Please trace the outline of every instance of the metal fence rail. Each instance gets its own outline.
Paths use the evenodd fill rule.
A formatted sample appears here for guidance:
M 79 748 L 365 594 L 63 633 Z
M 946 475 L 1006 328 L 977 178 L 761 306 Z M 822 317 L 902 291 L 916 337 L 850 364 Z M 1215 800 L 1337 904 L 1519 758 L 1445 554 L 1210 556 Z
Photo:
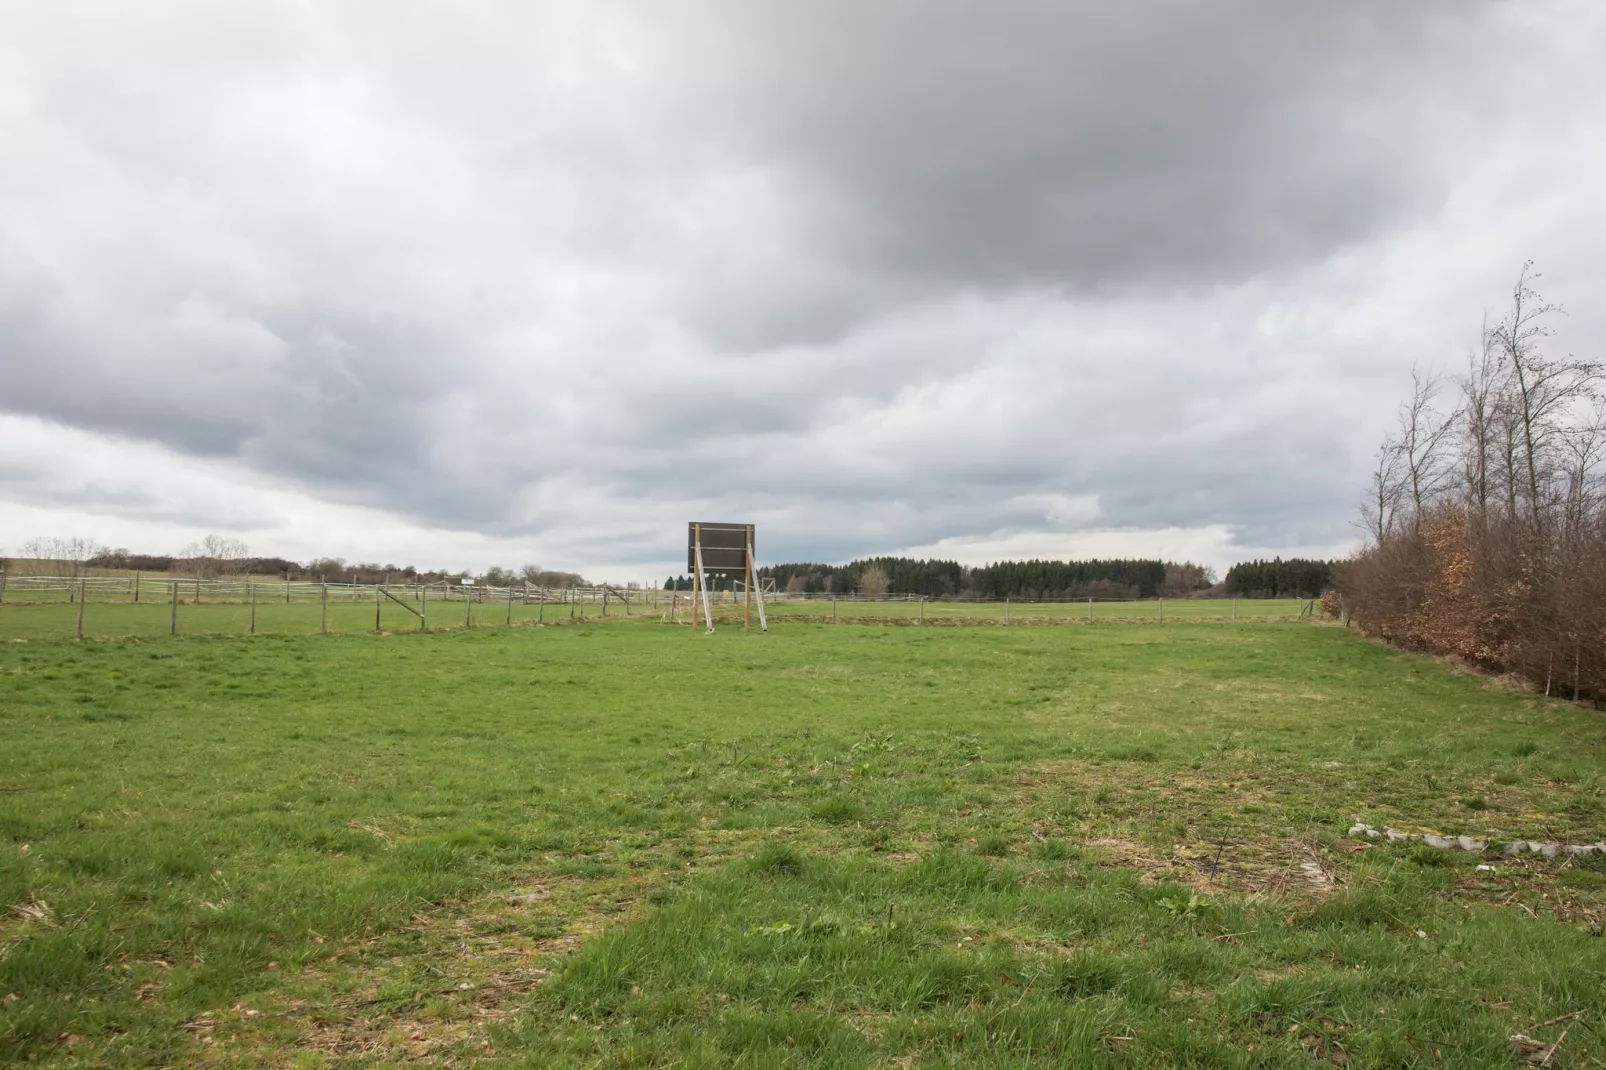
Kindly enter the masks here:
M 639 604 L 654 599 L 658 592 L 651 589 L 600 585 L 560 588 L 518 584 L 509 587 L 469 586 L 441 582 L 429 583 L 388 582 L 375 584 L 235 577 L 208 579 L 167 575 L 83 576 L 8 575 L 0 570 L 0 599 L 15 601 L 74 601 L 81 595 L 96 601 L 167 601 L 176 587 L 181 602 L 306 601 L 324 600 L 371 601 L 381 590 L 396 593 L 412 592 L 415 599 L 427 592 L 431 600 L 484 603 L 511 600 L 521 604 L 544 602 L 592 604 Z

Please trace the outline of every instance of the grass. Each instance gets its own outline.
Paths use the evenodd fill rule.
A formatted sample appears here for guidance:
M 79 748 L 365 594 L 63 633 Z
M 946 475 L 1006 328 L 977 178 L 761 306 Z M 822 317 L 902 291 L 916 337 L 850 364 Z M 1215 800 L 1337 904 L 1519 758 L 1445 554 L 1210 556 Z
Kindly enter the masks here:
M 909 1057 L 922 1066 L 1512 1064 L 1511 1034 L 1564 1042 L 1551 1065 L 1606 1060 L 1605 864 L 1354 843 L 1342 835 L 1352 821 L 1494 838 L 1606 839 L 1599 717 L 1363 641 L 1337 626 L 1179 623 L 1162 628 L 916 628 L 783 624 L 767 636 L 696 636 L 641 619 L 417 634 L 18 641 L 20 607 L 6 606 L 0 648 L 0 1063 L 324 1065 L 421 1062 L 521 1066 L 863 1066 Z
M 1035 603 L 895 602 L 839 602 L 835 611 L 840 623 L 913 624 L 923 620 L 933 626 L 956 624 L 1014 625 L 1084 623 L 1090 620 L 1086 603 Z M 510 606 L 493 598 L 472 604 L 432 597 L 424 607 L 430 628 L 462 628 L 471 616 L 475 627 L 586 619 L 649 618 L 657 622 L 669 612 L 669 603 L 601 606 L 595 602 L 584 605 L 517 603 Z M 334 589 L 325 608 L 299 590 L 293 603 L 262 596 L 254 611 L 255 635 L 301 635 L 374 632 L 376 606 L 370 592 L 353 599 L 349 591 Z M 1281 620 L 1297 619 L 1304 602 L 1291 599 L 1237 600 L 1199 599 L 1167 601 L 1093 603 L 1092 623 L 1220 621 Z M 169 636 L 173 608 L 154 587 L 142 602 L 91 598 L 82 609 L 85 637 L 117 638 Z M 61 592 L 13 592 L 0 608 L 0 638 L 71 638 L 77 633 L 79 608 Z M 251 635 L 254 610 L 245 602 L 200 600 L 184 591 L 177 609 L 177 632 L 186 635 Z M 834 611 L 829 600 L 770 602 L 766 612 L 779 622 L 827 622 Z M 417 630 L 418 618 L 400 603 L 386 599 L 378 605 L 381 631 Z M 743 607 L 727 598 L 714 606 L 717 620 L 729 626 L 742 623 Z M 692 612 L 689 595 L 681 594 L 677 606 L 677 621 Z M 395 593 L 416 610 L 420 603 L 401 587 Z M 758 628 L 757 610 L 751 615 L 751 627 Z M 19 596 L 41 600 L 18 603 Z
M 958 602 L 928 600 L 923 607 L 917 602 L 877 602 L 839 601 L 834 609 L 839 621 L 871 619 L 890 622 L 924 620 L 936 624 L 959 622 L 1065 623 L 1098 622 L 1220 620 L 1243 619 L 1297 619 L 1307 600 L 1285 599 L 1237 599 L 1199 599 L 1169 599 L 1159 603 L 1153 601 L 1087 602 Z M 794 617 L 827 620 L 834 612 L 829 597 L 767 602 L 767 613 L 779 619 Z

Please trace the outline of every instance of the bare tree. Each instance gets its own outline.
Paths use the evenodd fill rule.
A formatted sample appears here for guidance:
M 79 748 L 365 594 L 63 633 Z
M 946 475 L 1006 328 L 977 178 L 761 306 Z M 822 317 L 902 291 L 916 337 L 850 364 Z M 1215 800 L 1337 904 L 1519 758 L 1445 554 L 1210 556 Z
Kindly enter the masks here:
M 1542 342 L 1553 334 L 1545 319 L 1562 311 L 1560 306 L 1545 302 L 1531 284 L 1541 277 L 1525 262 L 1513 287 L 1510 311 L 1489 333 L 1511 370 L 1515 385 L 1512 430 L 1520 433 L 1520 472 L 1537 539 L 1545 537 L 1545 514 L 1550 496 L 1542 493 L 1542 485 L 1551 478 L 1557 443 L 1570 430 L 1569 419 L 1577 405 L 1595 398 L 1603 370 L 1597 362 L 1549 359 L 1541 351 Z
M 1564 493 L 1564 531 L 1570 540 L 1576 538 L 1601 505 L 1601 482 L 1598 468 L 1606 452 L 1606 410 L 1597 402 L 1588 415 L 1564 440 L 1567 456 L 1566 486 Z
M 1439 387 L 1438 377 L 1412 368 L 1412 392 L 1409 400 L 1400 410 L 1397 444 L 1398 460 L 1404 468 L 1405 489 L 1409 491 L 1412 508 L 1412 523 L 1419 523 L 1426 504 L 1434 498 L 1451 472 L 1443 460 L 1444 449 L 1456 426 L 1454 417 L 1439 413 L 1434 403 Z
M 1465 490 L 1467 500 L 1480 516 L 1486 515 L 1491 488 L 1490 460 L 1496 441 L 1497 415 L 1505 370 L 1485 319 L 1481 332 L 1481 345 L 1476 355 L 1469 356 L 1467 373 L 1459 380 L 1462 397 L 1460 429 Z
M 92 560 L 106 552 L 106 548 L 93 539 L 81 537 L 41 537 L 24 544 L 20 559 L 16 561 L 18 571 L 77 579 L 87 574 Z
M 1216 575 L 1212 568 L 1190 562 L 1166 562 L 1162 592 L 1167 597 L 1188 597 L 1198 591 L 1210 588 L 1216 581 Z
M 536 564 L 526 564 L 521 569 L 519 574 L 525 582 L 533 586 L 563 589 L 568 589 L 586 585 L 584 578 L 576 573 L 546 569 Z
M 859 580 L 859 587 L 864 594 L 872 598 L 877 598 L 887 593 L 890 583 L 889 575 L 882 566 L 873 564 L 865 567 L 860 571 Z
M 249 562 L 249 549 L 243 541 L 233 537 L 210 534 L 201 540 L 185 548 L 179 556 L 185 569 L 199 578 L 212 579 L 225 575 L 234 575 L 244 572 Z
M 1376 542 L 1381 544 L 1393 527 L 1402 496 L 1403 486 L 1401 479 L 1402 462 L 1400 444 L 1391 436 L 1386 436 L 1378 452 L 1371 478 L 1371 485 L 1368 497 L 1361 509 L 1363 521 Z

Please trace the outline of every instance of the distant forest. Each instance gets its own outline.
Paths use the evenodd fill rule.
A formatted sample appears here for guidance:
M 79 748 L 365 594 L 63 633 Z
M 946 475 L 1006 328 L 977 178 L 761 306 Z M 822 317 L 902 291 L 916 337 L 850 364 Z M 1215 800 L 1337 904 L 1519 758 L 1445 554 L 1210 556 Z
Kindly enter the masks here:
M 1320 560 L 1276 558 L 1270 561 L 1258 560 L 1236 564 L 1228 572 L 1224 581 L 1224 593 L 1233 596 L 1256 598 L 1300 597 L 1309 598 L 1318 597 L 1333 585 L 1332 563 Z
M 1007 561 L 970 569 L 954 561 L 879 556 L 839 565 L 809 562 L 776 564 L 758 569 L 764 582 L 774 578 L 776 589 L 793 593 L 913 594 L 944 598 L 1117 599 L 1168 597 L 1315 597 L 1330 586 L 1330 562 L 1298 559 L 1247 562 L 1233 567 L 1221 583 L 1208 566 L 1151 559 L 1119 559 L 1076 561 Z M 663 585 L 665 590 L 690 590 L 690 576 L 670 576 Z M 718 587 L 729 588 L 730 577 L 716 581 Z
M 303 581 L 368 584 L 391 583 L 440 583 L 472 576 L 468 571 L 422 570 L 410 565 L 351 562 L 329 556 L 302 563 L 278 557 L 253 556 L 239 540 L 210 536 L 176 555 L 153 555 L 103 547 L 86 540 L 36 540 L 24 549 L 30 558 L 53 573 L 75 576 L 92 569 L 170 573 L 208 578 L 239 575 L 276 576 Z M 587 585 L 587 581 L 577 573 L 546 569 L 532 563 L 515 570 L 494 565 L 478 578 L 489 586 L 531 585 L 562 588 Z
M 949 560 L 880 556 L 837 565 L 813 562 L 785 563 L 760 567 L 760 579 L 790 593 L 908 594 L 961 599 L 1111 599 L 1207 597 L 1285 598 L 1318 596 L 1333 586 L 1334 562 L 1298 558 L 1248 561 L 1234 565 L 1219 583 L 1213 569 L 1193 563 L 1145 559 L 1045 560 L 1005 561 L 974 568 Z M 170 572 L 207 578 L 243 574 L 283 576 L 290 579 L 369 584 L 450 581 L 471 575 L 466 572 L 427 571 L 393 564 L 351 563 L 335 557 L 304 562 L 252 555 L 239 540 L 210 536 L 176 555 L 152 555 L 107 548 L 86 540 L 35 540 L 24 548 L 29 569 L 74 577 L 89 569 Z M 527 565 L 519 569 L 489 568 L 478 580 L 488 585 L 584 586 L 587 581 L 577 574 Z M 667 578 L 665 590 L 690 590 L 690 576 Z M 714 586 L 729 590 L 735 577 L 724 575 Z

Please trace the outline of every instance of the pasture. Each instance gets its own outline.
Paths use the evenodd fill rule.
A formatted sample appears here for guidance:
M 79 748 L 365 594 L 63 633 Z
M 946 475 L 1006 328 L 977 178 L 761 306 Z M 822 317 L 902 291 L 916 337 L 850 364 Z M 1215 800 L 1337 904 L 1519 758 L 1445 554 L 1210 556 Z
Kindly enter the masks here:
M 59 607 L 0 606 L 0 1063 L 36 1065 L 927 1066 L 1501 1066 L 1606 1062 L 1606 861 L 1467 854 L 1349 839 L 1353 821 L 1504 839 L 1606 839 L 1599 715 L 1363 641 L 1336 625 L 1264 622 L 1024 628 L 817 624 L 782 619 L 768 636 L 695 636 L 647 617 L 418 633 L 403 610 L 375 636 L 370 602 L 343 635 L 158 634 L 129 624 L 115 641 L 56 639 Z
M 433 630 L 624 618 L 659 620 L 668 616 L 672 599 L 676 621 L 686 621 L 694 611 L 690 594 L 634 592 L 635 604 L 589 602 L 579 603 L 506 601 L 496 590 L 478 592 L 483 602 L 441 597 L 438 592 L 422 602 L 411 588 L 394 587 L 395 598 L 376 599 L 373 588 L 331 588 L 327 603 L 318 600 L 315 585 L 302 585 L 288 602 L 266 589 L 254 607 L 237 594 L 224 598 L 208 596 L 197 602 L 185 585 L 177 608 L 171 605 L 164 590 L 155 582 L 147 584 L 145 601 L 92 595 L 83 607 L 81 624 L 86 638 L 167 637 L 176 628 L 177 634 L 218 636 L 350 634 L 379 631 L 416 631 L 421 608 Z M 767 615 L 778 621 L 896 624 L 907 623 L 1005 625 L 1211 621 L 1298 620 L 1306 601 L 1291 599 L 1208 599 L 1084 602 L 1036 602 L 866 601 L 815 597 L 767 601 Z M 14 592 L 0 610 L 0 638 L 73 638 L 80 625 L 80 607 L 64 591 Z M 727 592 L 710 604 L 719 623 L 741 625 L 744 605 Z M 751 614 L 751 627 L 758 628 L 756 607 Z

